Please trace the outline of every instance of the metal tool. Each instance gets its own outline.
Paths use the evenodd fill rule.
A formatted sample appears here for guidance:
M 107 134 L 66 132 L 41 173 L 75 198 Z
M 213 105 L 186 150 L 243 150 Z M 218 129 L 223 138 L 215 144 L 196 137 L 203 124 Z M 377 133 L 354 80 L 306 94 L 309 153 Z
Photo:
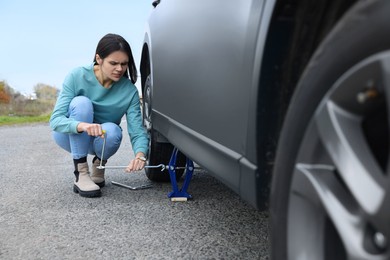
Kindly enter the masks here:
M 105 169 L 101 167 L 105 167 L 101 164 L 103 163 L 103 159 L 105 147 L 106 141 L 106 130 L 102 130 L 103 136 L 104 134 L 103 143 L 101 156 L 100 165 L 96 168 L 101 169 Z
M 169 173 L 173 190 L 173 191 L 168 194 L 168 197 L 173 201 L 187 201 L 188 199 L 192 199 L 192 197 L 187 191 L 189 184 L 193 174 L 194 169 L 195 169 L 193 161 L 186 157 L 186 167 L 176 167 L 176 161 L 178 153 L 178 149 L 174 147 L 169 164 L 169 165 L 160 164 L 158 165 L 147 165 L 143 168 L 161 168 L 161 171 L 169 170 Z M 96 167 L 99 169 L 125 169 L 129 166 L 104 166 L 102 165 L 105 147 L 106 141 L 106 132 L 107 131 L 103 130 L 104 137 L 100 165 Z M 179 189 L 176 179 L 176 169 L 186 169 L 186 175 L 185 180 L 183 186 Z M 110 182 L 113 184 L 125 188 L 132 190 L 136 190 L 145 189 L 153 187 L 151 183 L 138 186 L 131 186 L 113 181 Z
M 99 169 L 110 169 L 127 168 L 127 166 L 102 166 L 106 142 L 106 130 L 102 130 L 104 137 L 101 155 L 100 165 L 96 167 Z M 113 181 L 111 181 L 112 184 L 125 188 L 132 190 L 136 190 L 145 189 L 153 187 L 153 185 L 151 184 L 146 184 L 138 186 L 131 186 L 120 183 Z M 164 171 L 166 166 L 162 164 L 159 165 L 153 166 L 146 166 L 144 167 L 151 168 L 157 168 L 161 167 L 163 172 L 163 169 Z
M 120 183 L 113 181 L 111 181 L 112 184 L 125 188 L 132 190 L 136 190 L 147 189 L 153 187 L 153 184 L 146 184 L 139 186 L 131 186 Z
M 161 171 L 168 170 L 171 168 L 174 169 L 171 166 L 162 164 L 158 164 L 160 165 L 147 165 L 143 167 L 146 168 L 160 168 L 161 166 Z M 125 169 L 129 166 L 97 166 L 98 169 Z M 184 169 L 186 169 L 186 167 L 174 167 L 175 170 Z M 196 168 L 198 167 L 193 167 Z
M 97 166 L 97 169 L 125 169 L 129 166 L 104 166 L 102 165 L 104 158 L 103 160 L 105 148 L 106 142 L 106 130 L 102 130 L 102 132 L 104 136 L 103 144 L 102 148 L 100 164 L 101 165 Z M 160 168 L 161 166 L 161 171 L 163 171 L 169 167 L 163 164 L 158 164 L 160 165 L 151 166 L 153 165 L 145 166 L 143 167 L 146 168 Z
M 129 166 L 105 166 L 99 165 L 101 166 L 97 166 L 98 169 L 125 169 Z M 163 165 L 165 164 L 160 164 L 158 165 L 148 165 L 143 167 L 146 168 L 160 168 L 161 166 L 161 171 L 163 171 L 169 166 Z

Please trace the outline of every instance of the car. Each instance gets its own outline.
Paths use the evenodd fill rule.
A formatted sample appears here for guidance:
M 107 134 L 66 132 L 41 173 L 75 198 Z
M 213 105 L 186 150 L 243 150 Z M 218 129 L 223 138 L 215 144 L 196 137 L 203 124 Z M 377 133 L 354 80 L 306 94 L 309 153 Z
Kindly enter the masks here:
M 162 0 L 153 2 L 154 7 L 147 22 L 140 61 L 144 124 L 151 138 L 148 159 L 151 164 L 167 163 L 174 146 L 180 151 L 183 158 L 188 157 L 206 170 L 255 208 L 270 211 L 271 259 L 390 259 L 389 190 L 390 28 L 390 0 L 358 1 L 321 0 L 317 1 L 261 0 L 233 1 L 201 0 L 189 2 L 182 0 Z M 169 177 L 149 168 L 146 175 L 153 181 L 164 181 Z

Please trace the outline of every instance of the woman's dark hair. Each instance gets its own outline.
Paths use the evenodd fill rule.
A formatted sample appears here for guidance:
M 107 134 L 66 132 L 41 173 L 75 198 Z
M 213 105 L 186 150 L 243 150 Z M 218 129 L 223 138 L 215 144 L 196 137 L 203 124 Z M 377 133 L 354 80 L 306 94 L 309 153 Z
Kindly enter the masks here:
M 134 85 L 137 80 L 137 71 L 130 45 L 122 36 L 115 34 L 110 34 L 105 35 L 99 42 L 97 46 L 95 55 L 94 59 L 94 63 L 96 63 L 96 53 L 101 57 L 99 58 L 105 59 L 107 56 L 116 51 L 121 51 L 125 52 L 128 56 L 129 60 L 128 66 L 131 80 Z M 129 77 L 127 70 L 123 77 Z

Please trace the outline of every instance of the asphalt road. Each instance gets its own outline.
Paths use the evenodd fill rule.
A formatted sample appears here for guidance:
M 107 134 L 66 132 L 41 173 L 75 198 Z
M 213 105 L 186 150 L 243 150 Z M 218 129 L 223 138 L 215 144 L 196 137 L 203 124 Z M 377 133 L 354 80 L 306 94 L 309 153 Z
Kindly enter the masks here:
M 240 200 L 238 196 L 203 170 L 196 170 L 188 190 L 194 199 L 187 202 L 172 202 L 166 197 L 171 188 L 170 183 L 156 184 L 150 189 L 133 191 L 112 185 L 111 180 L 132 185 L 149 183 L 144 172 L 127 174 L 120 170 L 107 170 L 106 184 L 101 198 L 83 198 L 72 191 L 74 177 L 72 161 L 70 155 L 56 146 L 51 137 L 51 132 L 47 124 L 0 127 L 1 144 L 0 155 L 1 168 L 0 173 L 0 259 L 268 259 L 268 213 L 258 211 Z M 116 155 L 109 161 L 109 165 L 126 165 L 132 155 L 129 137 L 125 135 L 122 146 Z

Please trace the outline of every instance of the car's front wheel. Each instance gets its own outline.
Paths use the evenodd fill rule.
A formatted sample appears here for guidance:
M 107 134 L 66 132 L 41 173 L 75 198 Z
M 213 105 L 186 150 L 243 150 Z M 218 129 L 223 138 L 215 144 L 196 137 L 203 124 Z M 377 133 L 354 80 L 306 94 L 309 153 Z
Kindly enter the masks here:
M 159 133 L 153 129 L 152 118 L 152 83 L 149 75 L 145 82 L 143 94 L 143 123 L 149 135 L 150 139 L 149 151 L 147 165 L 157 165 L 161 164 L 168 165 L 171 157 L 172 152 L 174 147 L 170 143 L 166 142 L 159 142 Z M 165 182 L 170 181 L 170 177 L 167 171 L 162 172 L 160 168 L 145 168 L 146 175 L 150 180 L 158 182 Z M 183 154 L 179 153 L 177 159 L 177 166 L 181 166 L 181 167 L 185 165 L 185 158 Z M 176 180 L 180 179 L 184 172 L 184 170 L 176 170 Z
M 283 128 L 279 144 L 273 179 L 271 199 L 271 213 L 272 259 L 390 259 L 390 231 L 389 218 L 390 214 L 389 137 L 390 77 L 390 1 L 382 1 L 361 1 L 348 12 L 315 54 L 298 86 L 297 91 L 292 100 Z

